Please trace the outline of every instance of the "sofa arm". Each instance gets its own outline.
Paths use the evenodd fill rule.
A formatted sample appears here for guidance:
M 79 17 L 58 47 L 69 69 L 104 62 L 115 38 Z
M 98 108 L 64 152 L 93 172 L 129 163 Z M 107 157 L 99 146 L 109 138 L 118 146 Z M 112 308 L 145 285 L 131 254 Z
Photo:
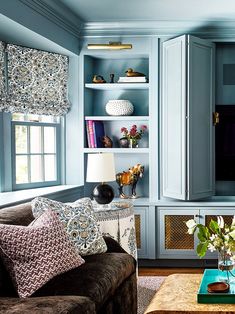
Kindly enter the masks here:
M 108 250 L 107 248 L 107 253 L 113 253 L 111 252 L 116 253 L 114 252 L 119 253 L 127 253 L 120 245 L 117 241 L 112 238 L 107 236 L 103 236 L 104 239 L 106 243 Z
M 21 313 L 28 314 L 56 313 L 59 314 L 73 314 L 77 313 L 82 314 L 96 314 L 95 303 L 90 300 L 90 298 L 81 296 L 46 296 L 44 297 L 35 297 L 22 299 L 16 298 L 0 298 L 0 313 L 9 314 Z

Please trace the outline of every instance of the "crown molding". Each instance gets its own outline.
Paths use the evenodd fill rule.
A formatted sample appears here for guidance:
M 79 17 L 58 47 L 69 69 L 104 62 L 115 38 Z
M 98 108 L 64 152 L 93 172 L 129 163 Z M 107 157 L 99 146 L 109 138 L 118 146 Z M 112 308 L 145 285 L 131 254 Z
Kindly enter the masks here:
M 80 37 L 80 30 L 83 26 L 83 22 L 71 11 L 65 6 L 61 3 L 57 1 L 49 0 L 18 0 L 22 3 L 32 9 L 36 12 L 40 14 L 49 20 L 53 23 L 60 27 L 74 36 L 79 37 Z
M 171 36 L 176 36 L 180 34 L 187 33 L 194 35 L 211 39 L 235 39 L 235 21 L 228 20 L 226 21 L 222 21 L 216 20 L 212 21 L 204 20 L 196 20 L 194 21 L 130 21 L 108 22 L 85 22 L 82 26 L 81 35 L 85 37 L 93 37 L 117 35 L 156 35 L 160 37 Z

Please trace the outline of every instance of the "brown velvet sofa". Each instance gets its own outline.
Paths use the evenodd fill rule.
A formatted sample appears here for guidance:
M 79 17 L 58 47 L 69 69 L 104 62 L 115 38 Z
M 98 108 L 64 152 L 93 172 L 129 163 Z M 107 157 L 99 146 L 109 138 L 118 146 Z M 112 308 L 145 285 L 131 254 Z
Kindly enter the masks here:
M 109 237 L 104 237 L 108 247 L 107 253 L 93 255 L 84 257 L 86 263 L 77 268 L 55 277 L 33 294 L 30 298 L 22 299 L 18 297 L 8 273 L 5 268 L 0 257 L 0 313 L 8 314 L 19 313 L 23 314 L 54 313 L 74 313 L 81 314 L 85 313 L 90 314 L 96 313 L 115 314 L 137 314 L 137 294 L 136 271 L 136 265 L 135 260 L 120 247 L 118 243 Z M 28 225 L 34 219 L 32 214 L 30 202 L 17 206 L 0 209 L 0 224 Z

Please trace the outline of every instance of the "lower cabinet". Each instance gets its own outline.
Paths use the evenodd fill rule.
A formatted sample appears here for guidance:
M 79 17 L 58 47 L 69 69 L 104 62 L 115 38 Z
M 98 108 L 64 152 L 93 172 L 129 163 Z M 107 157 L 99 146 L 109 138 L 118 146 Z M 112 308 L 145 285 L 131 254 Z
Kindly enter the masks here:
M 191 235 L 187 233 L 187 227 L 185 222 L 190 219 L 194 219 L 198 223 L 208 226 L 211 219 L 217 220 L 216 216 L 221 215 L 224 219 L 225 223 L 231 224 L 235 210 L 226 208 L 210 208 L 174 207 L 171 208 L 167 207 L 159 207 L 157 210 L 157 230 L 158 228 L 157 237 L 158 250 L 157 258 L 182 259 L 186 259 L 199 258 L 196 253 L 196 247 L 198 243 L 197 234 Z M 216 252 L 211 253 L 207 252 L 206 258 L 217 258 Z
M 196 236 L 187 234 L 187 227 L 185 223 L 188 219 L 195 219 L 199 224 L 199 210 L 187 208 L 158 208 L 158 245 L 159 243 L 158 252 L 159 258 L 192 258 L 196 257 L 195 251 L 197 243 Z
M 155 238 L 156 231 L 155 206 L 134 206 L 135 220 L 136 237 L 137 247 L 137 251 L 138 259 L 155 259 L 156 257 L 156 236 Z

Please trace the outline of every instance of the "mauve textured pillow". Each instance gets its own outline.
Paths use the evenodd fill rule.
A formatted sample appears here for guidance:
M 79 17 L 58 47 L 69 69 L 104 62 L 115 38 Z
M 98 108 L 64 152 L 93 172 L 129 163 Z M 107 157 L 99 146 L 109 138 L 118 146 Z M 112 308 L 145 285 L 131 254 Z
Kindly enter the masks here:
M 67 204 L 52 200 L 42 197 L 38 197 L 31 201 L 33 214 L 36 218 L 39 212 L 40 213 L 48 209 L 50 209 L 57 213 L 59 218 L 62 222 L 70 238 L 75 244 L 78 249 L 80 254 L 83 256 L 96 254 L 103 253 L 107 251 L 107 246 L 103 238 L 101 233 L 97 222 L 94 216 L 92 204 L 91 199 L 87 198 L 83 198 L 72 203 Z
M 19 296 L 23 298 L 28 297 L 55 276 L 77 267 L 85 262 L 78 253 L 78 251 L 74 244 L 70 241 L 68 236 L 65 231 L 63 225 L 59 220 L 56 214 L 52 211 L 48 210 L 35 220 L 29 226 L 5 225 L 0 225 L 0 242 L 1 254 L 15 286 Z

